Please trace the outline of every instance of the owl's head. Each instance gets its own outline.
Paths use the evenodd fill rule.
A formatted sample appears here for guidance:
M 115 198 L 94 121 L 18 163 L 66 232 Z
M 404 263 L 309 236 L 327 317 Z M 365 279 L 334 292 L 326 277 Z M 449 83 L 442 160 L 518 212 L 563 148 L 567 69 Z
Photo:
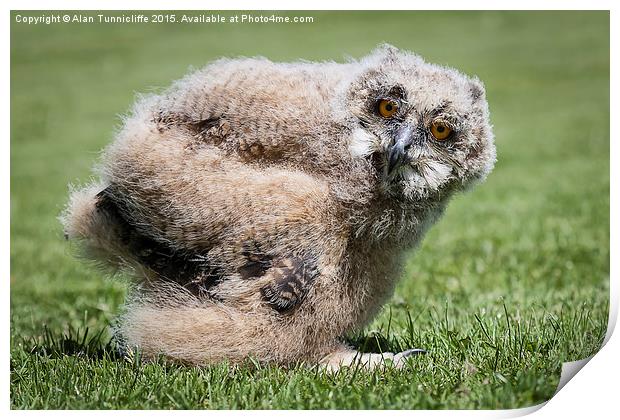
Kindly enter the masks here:
M 492 169 L 496 156 L 484 87 L 478 79 L 466 76 L 455 70 L 426 62 L 420 57 L 385 44 L 357 63 L 360 70 L 344 83 L 339 105 L 340 116 L 351 129 L 348 148 L 354 159 L 366 159 L 376 171 L 382 190 L 392 198 L 408 201 L 433 200 L 469 186 L 483 179 Z

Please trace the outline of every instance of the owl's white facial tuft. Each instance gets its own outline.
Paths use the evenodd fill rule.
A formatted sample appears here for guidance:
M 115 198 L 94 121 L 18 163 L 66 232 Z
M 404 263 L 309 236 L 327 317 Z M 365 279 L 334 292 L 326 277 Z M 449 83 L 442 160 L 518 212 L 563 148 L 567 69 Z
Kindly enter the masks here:
M 349 150 L 353 158 L 364 158 L 371 155 L 375 151 L 378 144 L 378 139 L 373 135 L 369 133 L 365 130 L 358 127 L 352 132 L 349 144 Z
M 428 161 L 418 165 L 418 167 L 421 175 L 424 179 L 428 187 L 432 190 L 437 190 L 447 182 L 451 178 L 452 168 L 446 164 L 435 161 Z
M 405 196 L 414 199 L 426 198 L 431 194 L 440 190 L 450 181 L 454 178 L 452 169 L 449 165 L 435 161 L 425 161 L 408 165 L 402 168 L 401 174 L 403 185 L 403 192 Z

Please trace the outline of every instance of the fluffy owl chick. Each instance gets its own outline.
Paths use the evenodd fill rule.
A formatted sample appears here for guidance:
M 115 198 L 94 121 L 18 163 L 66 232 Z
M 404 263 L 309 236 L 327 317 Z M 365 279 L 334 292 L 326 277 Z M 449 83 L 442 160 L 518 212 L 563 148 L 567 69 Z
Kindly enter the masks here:
M 428 63 L 416 55 L 385 45 L 360 60 L 343 63 L 274 63 L 265 59 L 221 59 L 173 84 L 166 92 L 139 99 L 114 141 L 104 152 L 99 169 L 100 181 L 73 193 L 63 219 L 67 237 L 78 240 L 89 256 L 114 269 L 128 269 L 135 283 L 116 331 L 126 347 L 138 347 L 147 358 L 162 354 L 187 363 L 202 364 L 226 360 L 237 363 L 251 356 L 262 361 L 283 364 L 305 361 L 335 368 L 357 362 L 372 368 L 391 358 L 399 366 L 410 353 L 359 354 L 340 340 L 368 323 L 391 296 L 400 271 L 403 253 L 416 245 L 441 214 L 452 195 L 483 179 L 491 170 L 496 158 L 483 84 L 452 69 Z

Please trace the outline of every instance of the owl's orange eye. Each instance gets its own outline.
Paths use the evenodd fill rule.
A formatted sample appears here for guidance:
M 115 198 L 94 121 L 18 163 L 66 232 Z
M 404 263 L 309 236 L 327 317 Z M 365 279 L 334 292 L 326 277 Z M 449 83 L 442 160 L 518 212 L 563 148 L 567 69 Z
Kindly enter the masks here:
M 391 118 L 397 112 L 398 108 L 398 103 L 392 100 L 388 99 L 381 99 L 378 105 L 378 111 L 380 115 L 384 118 Z
M 445 140 L 452 134 L 452 129 L 447 126 L 444 122 L 440 121 L 434 121 L 431 125 L 431 132 L 433 136 L 436 140 L 441 141 Z

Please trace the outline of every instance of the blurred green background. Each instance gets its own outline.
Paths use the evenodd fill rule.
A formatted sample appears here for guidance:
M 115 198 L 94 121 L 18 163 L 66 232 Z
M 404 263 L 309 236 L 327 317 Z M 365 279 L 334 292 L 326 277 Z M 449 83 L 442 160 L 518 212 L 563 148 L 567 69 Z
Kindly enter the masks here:
M 585 358 L 598 350 L 607 325 L 609 269 L 609 12 L 289 12 L 289 16 L 313 16 L 312 24 L 73 24 L 29 25 L 16 23 L 16 16 L 40 16 L 43 12 L 11 12 L 11 403 L 13 408 L 501 408 L 530 406 L 551 397 L 558 382 L 561 361 Z M 411 257 L 393 301 L 364 334 L 393 349 L 413 344 L 430 350 L 405 371 L 323 377 L 303 367 L 288 371 L 273 367 L 246 370 L 224 366 L 196 368 L 160 364 L 140 365 L 108 355 L 106 328 L 118 313 L 126 290 L 123 282 L 111 281 L 73 256 L 75 250 L 64 241 L 57 217 L 66 202 L 69 183 L 87 183 L 100 150 L 110 141 L 137 93 L 155 91 L 219 56 L 264 56 L 274 60 L 343 60 L 345 56 L 361 57 L 383 41 L 420 54 L 429 61 L 455 67 L 485 81 L 497 143 L 498 163 L 487 181 L 471 193 L 454 199 L 446 214 Z M 79 344 L 86 327 L 92 340 Z

